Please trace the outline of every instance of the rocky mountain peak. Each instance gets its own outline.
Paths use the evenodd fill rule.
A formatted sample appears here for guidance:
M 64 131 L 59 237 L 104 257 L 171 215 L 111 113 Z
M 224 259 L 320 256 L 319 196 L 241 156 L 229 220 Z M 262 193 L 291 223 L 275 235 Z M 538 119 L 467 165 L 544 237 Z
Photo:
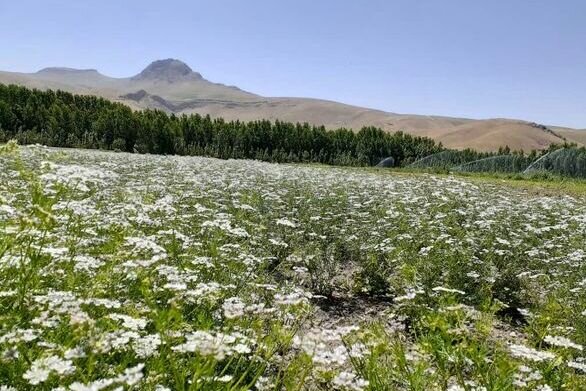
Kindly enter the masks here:
M 164 60 L 158 60 L 153 62 L 149 65 L 139 74 L 133 77 L 134 80 L 148 80 L 174 82 L 185 80 L 197 80 L 202 79 L 201 74 L 195 72 L 186 64 L 180 60 L 172 59 L 166 59 Z

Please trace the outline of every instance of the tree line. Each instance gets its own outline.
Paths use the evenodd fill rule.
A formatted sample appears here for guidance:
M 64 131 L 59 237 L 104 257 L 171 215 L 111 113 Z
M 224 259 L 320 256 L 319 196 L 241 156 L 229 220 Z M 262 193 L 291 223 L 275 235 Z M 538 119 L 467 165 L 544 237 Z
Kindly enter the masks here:
M 347 129 L 326 130 L 324 126 L 263 120 L 247 122 L 213 119 L 209 116 L 168 114 L 159 110 L 134 111 L 122 104 L 94 96 L 76 95 L 62 91 L 29 89 L 21 86 L 0 84 L 0 141 L 15 139 L 24 145 L 37 143 L 50 146 L 116 150 L 130 152 L 160 154 L 196 155 L 222 158 L 242 158 L 278 162 L 313 162 L 338 165 L 369 166 L 377 164 L 383 158 L 393 156 L 396 166 L 403 166 L 425 156 L 444 150 L 443 146 L 429 138 L 413 136 L 402 132 L 389 133 L 374 127 L 365 127 L 357 132 Z
M 373 166 L 386 157 L 393 157 L 394 166 L 406 166 L 417 161 L 414 167 L 450 169 L 464 164 L 467 169 L 485 170 L 484 166 L 488 164 L 491 171 L 517 172 L 542 156 L 561 148 L 576 150 L 575 152 L 551 156 L 557 159 L 543 162 L 543 169 L 569 176 L 586 176 L 585 162 L 586 150 L 571 144 L 551 145 L 546 150 L 527 153 L 504 147 L 494 152 L 481 152 L 469 149 L 459 151 L 446 149 L 429 138 L 415 136 L 401 132 L 389 133 L 375 127 L 365 127 L 357 132 L 347 129 L 326 130 L 324 126 L 264 120 L 247 122 L 213 119 L 209 116 L 168 114 L 160 110 L 134 111 L 124 104 L 110 101 L 96 96 L 77 95 L 62 91 L 29 89 L 21 86 L 0 84 L 0 143 L 15 139 L 22 144 L 41 144 L 50 146 L 113 150 L 139 153 L 193 155 L 221 158 L 252 159 L 274 162 L 301 162 L 356 166 Z M 482 165 L 466 164 L 483 159 Z

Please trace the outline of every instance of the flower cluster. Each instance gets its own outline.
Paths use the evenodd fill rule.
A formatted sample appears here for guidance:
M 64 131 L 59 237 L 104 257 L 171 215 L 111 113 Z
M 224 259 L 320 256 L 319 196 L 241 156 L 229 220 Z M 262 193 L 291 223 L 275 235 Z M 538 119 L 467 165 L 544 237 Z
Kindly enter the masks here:
M 55 149 L 32 145 L 0 158 L 0 391 L 37 388 L 65 391 L 104 390 L 130 388 L 152 391 L 180 389 L 263 390 L 278 388 L 350 390 L 411 389 L 490 390 L 497 384 L 503 389 L 578 390 L 586 383 L 586 362 L 584 358 L 586 302 L 586 199 L 568 191 L 514 187 L 494 180 L 422 174 L 398 175 L 361 169 L 267 164 L 261 162 Z

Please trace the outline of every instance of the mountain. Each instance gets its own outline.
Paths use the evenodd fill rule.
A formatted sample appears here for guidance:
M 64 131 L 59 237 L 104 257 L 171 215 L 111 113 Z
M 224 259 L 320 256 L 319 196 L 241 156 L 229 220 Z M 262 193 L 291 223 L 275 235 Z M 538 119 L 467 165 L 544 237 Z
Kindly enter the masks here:
M 175 113 L 196 113 L 233 120 L 249 121 L 259 119 L 280 120 L 292 122 L 307 122 L 332 128 L 346 127 L 357 130 L 364 126 L 376 126 L 389 131 L 402 130 L 412 134 L 431 137 L 449 147 L 462 149 L 467 147 L 487 151 L 494 150 L 506 145 L 513 149 L 542 149 L 553 143 L 574 142 L 586 145 L 586 131 L 552 126 L 546 126 L 526 121 L 507 119 L 495 119 L 479 120 L 433 116 L 399 114 L 317 99 L 264 97 L 235 87 L 209 81 L 182 61 L 174 59 L 156 60 L 138 74 L 127 78 L 114 78 L 104 75 L 93 69 L 77 69 L 58 67 L 46 68 L 34 73 L 0 72 L 0 83 L 15 84 L 42 89 L 60 89 L 74 93 L 96 95 L 126 104 L 135 109 L 154 108 Z
M 158 60 L 152 63 L 140 73 L 131 79 L 138 81 L 143 80 L 152 80 L 173 83 L 186 80 L 202 80 L 203 78 L 200 73 L 195 72 L 186 64 L 178 60 L 172 59 L 165 60 Z

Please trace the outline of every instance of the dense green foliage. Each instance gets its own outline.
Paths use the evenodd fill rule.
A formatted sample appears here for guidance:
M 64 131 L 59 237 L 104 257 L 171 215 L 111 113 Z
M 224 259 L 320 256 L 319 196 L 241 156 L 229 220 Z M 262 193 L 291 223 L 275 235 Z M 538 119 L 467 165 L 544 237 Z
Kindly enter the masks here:
M 482 152 L 467 148 L 463 150 L 445 150 L 425 157 L 410 164 L 409 167 L 413 168 L 426 169 L 432 168 L 470 172 L 520 172 L 524 170 L 533 162 L 541 156 L 560 147 L 556 145 L 553 145 L 545 151 L 538 151 L 534 150 L 527 154 L 522 151 L 511 151 L 508 146 L 493 152 Z
M 527 154 L 521 151 L 512 151 L 506 147 L 496 152 L 480 152 L 469 149 L 461 150 L 444 150 L 422 158 L 408 165 L 415 170 L 476 173 L 509 173 L 542 174 L 578 178 L 586 178 L 586 148 L 571 144 L 558 145 L 552 144 L 547 149 L 539 151 L 534 150 Z
M 532 156 L 526 156 L 522 154 L 510 154 L 506 155 L 500 155 L 488 157 L 463 164 L 453 168 L 454 171 L 469 172 L 509 172 L 514 173 L 523 171 L 536 159 Z
M 220 158 L 253 159 L 274 162 L 299 162 L 357 166 L 373 166 L 386 157 L 392 157 L 395 166 L 407 166 L 418 169 L 447 170 L 451 171 L 520 173 L 530 167 L 530 171 L 549 172 L 562 176 L 586 177 L 586 149 L 570 145 L 559 146 L 553 145 L 546 150 L 527 154 L 504 147 L 497 152 L 483 152 L 467 149 L 461 151 L 447 150 L 430 139 L 398 132 L 390 134 L 376 127 L 365 127 L 356 133 L 349 129 L 326 130 L 323 126 L 275 121 L 231 122 L 199 115 L 171 115 L 159 110 L 134 111 L 125 105 L 93 96 L 76 95 L 61 91 L 42 91 L 13 85 L 7 86 L 0 84 L 0 142 L 16 139 L 22 144 L 41 144 L 51 146 L 114 150 L 143 153 L 209 156 Z
M 526 171 L 529 172 L 550 172 L 559 175 L 573 177 L 586 178 L 586 148 L 569 148 L 561 148 L 544 155 L 528 167 Z
M 416 137 L 400 132 L 389 134 L 378 128 L 366 127 L 356 133 L 346 129 L 329 131 L 322 127 L 276 121 L 232 122 L 196 115 L 170 115 L 158 110 L 134 111 L 121 103 L 114 103 L 98 97 L 75 95 L 61 91 L 40 91 L 12 85 L 8 86 L 0 85 L 0 141 L 16 139 L 23 144 L 39 143 L 50 146 L 92 148 L 159 154 L 199 155 L 223 158 L 244 158 L 280 162 L 314 162 L 342 165 L 374 165 L 384 158 L 392 155 L 396 165 L 403 165 L 444 149 L 429 138 Z
M 470 149 L 463 150 L 446 150 L 430 155 L 424 157 L 410 164 L 409 167 L 414 168 L 428 168 L 449 169 L 455 166 L 492 156 L 493 156 L 493 153 L 487 152 L 480 152 Z

